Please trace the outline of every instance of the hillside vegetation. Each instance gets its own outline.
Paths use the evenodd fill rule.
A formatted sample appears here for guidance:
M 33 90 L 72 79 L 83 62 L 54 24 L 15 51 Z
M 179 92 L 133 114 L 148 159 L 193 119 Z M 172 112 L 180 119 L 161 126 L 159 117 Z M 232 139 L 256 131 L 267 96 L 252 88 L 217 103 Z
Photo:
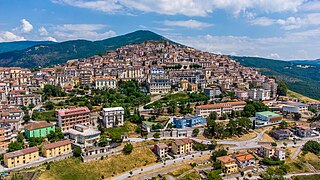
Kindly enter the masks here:
M 99 41 L 75 40 L 52 44 L 41 45 L 37 45 L 21 50 L 6 52 L 0 54 L 0 67 L 8 67 L 13 66 L 26 67 L 30 68 L 33 67 L 42 66 L 43 67 L 62 63 L 69 59 L 84 58 L 89 57 L 94 55 L 105 54 L 107 50 L 113 50 L 119 47 L 124 46 L 130 44 L 138 44 L 150 40 L 160 41 L 167 40 L 163 37 L 150 31 L 144 31 L 140 30 L 135 32 L 124 35 L 111 38 Z
M 255 68 L 263 74 L 274 77 L 278 80 L 282 80 L 286 82 L 291 90 L 299 93 L 306 96 L 316 99 L 320 99 L 320 67 L 316 66 L 305 68 L 298 67 L 298 64 L 293 62 L 284 61 L 268 59 L 255 57 L 238 57 L 232 56 L 232 58 L 241 63 L 241 65 Z

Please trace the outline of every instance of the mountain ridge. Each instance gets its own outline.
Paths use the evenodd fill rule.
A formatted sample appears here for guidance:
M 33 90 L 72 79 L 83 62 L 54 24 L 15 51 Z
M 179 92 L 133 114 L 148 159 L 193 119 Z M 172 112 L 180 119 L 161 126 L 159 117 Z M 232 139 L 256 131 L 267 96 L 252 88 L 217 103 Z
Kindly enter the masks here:
M 0 45 L 0 53 L 3 53 L 17 50 L 21 50 L 37 45 L 53 44 L 57 42 L 49 41 L 14 41 L 12 42 L 1 42 Z

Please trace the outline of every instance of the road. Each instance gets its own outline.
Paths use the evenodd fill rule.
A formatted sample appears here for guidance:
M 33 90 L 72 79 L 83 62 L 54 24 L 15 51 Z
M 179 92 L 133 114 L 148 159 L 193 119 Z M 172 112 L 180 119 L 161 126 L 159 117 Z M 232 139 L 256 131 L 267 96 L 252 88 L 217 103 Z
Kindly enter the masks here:
M 154 165 L 148 166 L 141 169 L 140 168 L 135 170 L 129 171 L 131 172 L 126 172 L 120 175 L 113 178 L 111 179 L 116 180 L 122 180 L 131 177 L 135 175 L 139 175 L 139 174 L 155 170 L 156 169 L 166 167 L 176 163 L 185 161 L 190 160 L 196 157 L 199 157 L 205 155 L 211 154 L 211 152 L 209 151 L 205 151 L 201 152 L 197 152 L 193 154 L 192 154 L 182 157 L 171 160 L 168 160 L 163 163 L 158 163 Z

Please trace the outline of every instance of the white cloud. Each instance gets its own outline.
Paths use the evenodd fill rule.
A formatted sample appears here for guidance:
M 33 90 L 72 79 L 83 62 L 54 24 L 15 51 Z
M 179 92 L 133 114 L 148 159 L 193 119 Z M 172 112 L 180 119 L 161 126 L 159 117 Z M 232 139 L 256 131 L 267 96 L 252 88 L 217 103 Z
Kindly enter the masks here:
M 55 31 L 54 34 L 59 40 L 63 40 L 78 39 L 95 40 L 99 40 L 109 38 L 115 36 L 116 34 L 114 31 L 110 30 L 105 32 L 100 33 L 93 31 L 73 31 L 67 32 Z
M 24 33 L 28 33 L 33 29 L 33 25 L 28 21 L 25 19 L 23 19 L 19 22 L 21 22 L 21 32 Z
M 207 16 L 211 13 L 216 9 L 223 9 L 236 15 L 239 15 L 240 13 L 255 12 L 269 13 L 276 12 L 292 11 L 295 12 L 303 4 L 304 0 L 173 0 L 134 0 L 93 0 L 89 1 L 79 0 L 50 0 L 53 2 L 77 7 L 90 9 L 97 10 L 111 14 L 116 12 L 121 13 L 132 10 L 136 10 L 144 12 L 152 12 L 160 14 L 173 15 L 181 14 L 187 16 Z M 250 13 L 248 14 L 252 15 L 255 13 Z
M 19 36 L 13 33 L 8 31 L 3 31 L 5 32 L 0 32 L 0 42 L 5 42 L 18 41 L 22 41 L 27 39 L 23 38 L 25 37 Z
M 261 17 L 254 19 L 250 20 L 249 22 L 253 25 L 268 26 L 276 24 L 281 26 L 282 29 L 289 30 L 297 29 L 302 27 L 311 26 L 315 26 L 320 25 L 320 13 L 309 13 L 311 14 L 307 14 L 301 17 L 292 17 L 294 16 L 289 17 L 286 19 L 273 19 L 266 17 Z
M 57 40 L 53 37 L 49 36 L 47 37 L 41 38 L 46 41 L 50 41 L 57 42 Z
M 316 0 L 312 0 L 314 1 L 310 1 L 306 3 L 302 6 L 299 8 L 299 10 L 304 11 L 319 11 L 320 9 L 320 1 Z
M 81 8 L 86 8 L 100 11 L 108 13 L 113 13 L 117 12 L 123 8 L 123 6 L 119 4 L 116 0 L 96 0 L 92 1 L 78 0 L 50 0 L 55 3 L 64 4 Z
M 43 26 L 38 29 L 38 30 L 41 36 L 47 36 L 48 34 L 48 32 L 45 27 L 43 27 Z
M 99 30 L 107 26 L 103 24 L 62 24 L 64 25 L 59 25 L 55 27 L 56 30 L 63 31 L 94 31 Z
M 314 59 L 319 58 L 320 46 L 320 28 L 316 28 L 316 29 L 304 31 L 294 32 L 289 32 L 282 36 L 277 37 L 261 38 L 253 38 L 246 36 L 219 36 L 209 35 L 190 36 L 176 35 L 166 36 L 170 39 L 177 42 L 206 51 L 211 52 L 218 52 L 224 54 L 234 54 L 246 56 L 256 56 L 273 58 L 280 59 L 280 58 L 285 60 L 290 59 Z
M 206 28 L 212 26 L 212 24 L 202 22 L 190 19 L 191 20 L 181 21 L 173 21 L 165 20 L 163 23 L 164 25 L 169 26 L 174 26 L 190 28 L 194 28 L 199 29 Z

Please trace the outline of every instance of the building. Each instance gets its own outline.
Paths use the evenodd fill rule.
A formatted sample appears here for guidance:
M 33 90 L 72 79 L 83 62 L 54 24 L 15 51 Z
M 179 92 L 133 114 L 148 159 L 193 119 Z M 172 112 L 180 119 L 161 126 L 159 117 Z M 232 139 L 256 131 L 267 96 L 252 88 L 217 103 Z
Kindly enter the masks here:
M 57 156 L 63 154 L 71 153 L 72 151 L 71 147 L 71 143 L 69 139 L 65 139 L 67 140 L 63 140 L 48 144 L 42 146 L 42 155 L 45 157 L 50 157 Z
M 259 89 L 251 89 L 248 91 L 248 95 L 249 99 L 251 99 L 255 101 L 260 101 L 269 100 L 271 97 L 271 90 Z
M 155 145 L 154 146 L 154 152 L 161 158 L 165 157 L 166 154 L 168 150 L 168 146 L 164 143 L 159 143 Z
M 255 126 L 257 127 L 261 127 L 271 125 L 277 124 L 281 123 L 281 122 L 283 118 L 282 116 L 276 113 L 269 111 L 266 111 L 262 112 L 256 112 L 255 117 Z
M 238 167 L 236 163 L 236 160 L 233 158 L 229 156 L 220 156 L 222 157 L 217 157 L 217 162 L 221 164 L 222 172 L 228 174 L 230 174 L 238 172 Z
M 98 89 L 115 89 L 117 86 L 116 79 L 112 78 L 96 78 L 95 83 L 95 88 Z
M 310 126 L 304 125 L 298 125 L 297 127 L 296 125 L 296 129 L 294 133 L 294 134 L 300 137 L 311 137 L 313 132 L 313 131 Z
M 219 87 L 206 87 L 208 88 L 204 88 L 204 93 L 210 97 L 210 99 L 216 98 L 214 97 L 217 96 L 221 94 L 222 93 Z
M 278 140 L 282 140 L 287 139 L 292 135 L 292 132 L 290 130 L 286 129 L 281 129 L 279 130 L 274 130 L 270 132 L 270 136 L 271 136 L 276 139 Z
M 191 152 L 192 148 L 192 140 L 188 138 L 183 138 L 185 139 L 179 139 L 175 140 L 172 144 L 172 152 L 175 154 L 184 154 L 190 152 Z
M 222 116 L 224 114 L 231 114 L 232 111 L 236 111 L 235 112 L 239 111 L 243 111 L 246 104 L 246 102 L 244 101 L 238 101 L 234 102 L 229 102 L 221 103 L 211 104 L 196 106 L 196 114 L 200 116 L 209 116 L 211 112 L 216 112 L 218 116 Z
M 200 116 L 187 116 L 185 117 L 180 117 L 176 118 L 178 117 L 173 118 L 173 126 L 176 128 L 180 128 L 193 127 L 199 125 L 205 125 L 206 123 L 206 119 L 204 117 Z
M 58 122 L 58 126 L 62 128 L 62 131 L 66 131 L 73 127 L 74 125 L 81 124 L 87 126 L 90 124 L 90 110 L 86 107 L 81 107 L 77 108 L 75 107 L 71 107 L 68 109 L 56 110 L 56 118 Z
M 235 96 L 239 99 L 243 100 L 247 100 L 248 98 L 248 92 L 244 90 L 238 90 L 236 91 L 235 92 Z
M 258 152 L 257 152 L 260 156 L 274 159 L 281 160 L 285 160 L 285 150 L 280 148 L 268 145 L 262 145 L 259 149 L 258 147 Z
M 124 123 L 124 108 L 122 107 L 114 107 L 110 108 L 103 108 L 101 112 L 102 119 L 102 123 L 104 127 L 109 128 L 120 126 L 122 126 Z
M 171 81 L 170 83 L 169 79 L 155 79 L 151 81 L 149 87 L 150 94 L 165 94 L 170 92 L 171 90 Z
M 84 126 L 80 124 L 76 125 L 75 124 L 74 128 L 69 129 L 66 133 L 68 136 L 71 141 L 72 139 L 72 143 L 81 147 L 86 147 L 95 145 L 93 144 L 97 142 L 98 142 L 100 138 L 100 134 L 101 132 L 90 127 Z
M 31 138 L 32 137 L 47 137 L 48 133 L 49 135 L 51 131 L 55 132 L 55 126 L 52 124 L 45 121 L 42 121 L 38 122 L 34 122 L 29 124 L 25 126 L 25 134 L 27 139 Z
M 298 102 L 285 102 L 285 103 L 282 107 L 283 114 L 284 113 L 289 113 L 287 114 L 293 113 L 297 113 L 301 114 L 308 111 L 308 105 Z
M 32 148 L 28 148 L 12 152 L 4 154 L 4 164 L 9 168 L 28 163 L 35 161 L 39 159 L 39 152 L 37 147 L 30 147 Z
M 235 156 L 236 162 L 237 163 L 239 168 L 244 168 L 250 166 L 254 166 L 255 164 L 255 158 L 252 154 L 246 153 L 241 153 L 243 154 L 239 154 Z

